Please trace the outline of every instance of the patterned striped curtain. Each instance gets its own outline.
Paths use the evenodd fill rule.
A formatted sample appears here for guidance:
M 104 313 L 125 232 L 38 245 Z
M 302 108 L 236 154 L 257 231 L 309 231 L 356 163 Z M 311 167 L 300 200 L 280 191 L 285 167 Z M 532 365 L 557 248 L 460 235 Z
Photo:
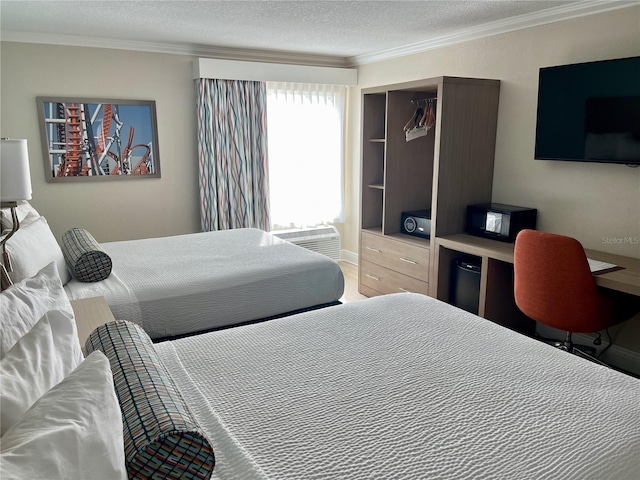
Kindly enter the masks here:
M 210 79 L 196 79 L 196 88 L 198 119 L 199 183 L 201 199 L 201 221 L 203 231 L 219 230 L 248 227 L 259 228 L 266 231 L 270 230 L 269 205 L 266 112 L 266 84 L 262 82 Z

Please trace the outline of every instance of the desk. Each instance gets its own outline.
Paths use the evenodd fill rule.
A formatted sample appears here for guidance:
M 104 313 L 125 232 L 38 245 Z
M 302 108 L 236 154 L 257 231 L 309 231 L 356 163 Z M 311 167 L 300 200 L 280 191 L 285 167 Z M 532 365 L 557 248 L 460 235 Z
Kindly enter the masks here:
M 452 260 L 462 255 L 471 255 L 481 259 L 481 274 L 479 315 L 514 329 L 529 333 L 534 325 L 516 308 L 513 296 L 513 278 L 514 244 L 465 234 L 457 234 L 443 237 L 437 237 L 435 241 L 435 251 L 432 274 L 431 294 L 441 300 L 449 301 L 450 264 Z M 624 269 L 594 275 L 596 285 L 634 295 L 640 296 L 640 259 L 631 258 L 592 250 L 585 250 L 587 257 L 617 265 Z

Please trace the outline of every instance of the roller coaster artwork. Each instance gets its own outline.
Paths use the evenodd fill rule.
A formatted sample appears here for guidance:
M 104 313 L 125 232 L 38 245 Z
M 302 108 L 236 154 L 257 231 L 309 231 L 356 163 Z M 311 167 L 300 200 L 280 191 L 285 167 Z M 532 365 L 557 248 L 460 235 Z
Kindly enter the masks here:
M 40 112 L 43 142 L 47 154 L 46 163 L 48 180 L 95 177 L 101 178 L 146 177 L 160 177 L 160 172 L 157 151 L 155 112 L 155 102 L 141 101 L 125 101 L 39 98 L 38 104 Z

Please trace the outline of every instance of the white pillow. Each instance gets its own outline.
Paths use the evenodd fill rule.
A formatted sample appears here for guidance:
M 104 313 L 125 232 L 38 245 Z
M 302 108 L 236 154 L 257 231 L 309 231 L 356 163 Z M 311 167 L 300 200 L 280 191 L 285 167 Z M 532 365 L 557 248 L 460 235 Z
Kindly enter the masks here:
M 77 334 L 75 321 L 64 312 L 53 310 L 44 315 L 28 333 L 19 339 L 0 362 L 0 436 L 5 434 L 39 398 L 73 371 L 84 359 Z
M 30 223 L 36 220 L 41 215 L 26 201 L 19 201 L 16 210 L 20 228 L 26 227 Z M 0 215 L 3 231 L 8 230 L 10 231 L 13 227 L 13 220 L 10 208 L 2 208 L 0 211 Z
M 0 360 L 18 340 L 18 339 L 27 333 L 45 313 L 51 310 L 61 310 L 73 318 L 73 310 L 68 298 L 62 286 L 55 263 L 50 263 L 34 276 L 13 285 L 0 293 Z
M 125 464 L 122 417 L 115 391 L 109 362 L 102 352 L 97 351 L 89 355 L 76 370 L 37 401 L 25 414 L 0 440 L 0 478 L 93 479 L 127 479 Z
M 53 234 L 45 218 L 41 216 L 31 224 L 19 229 L 9 240 L 5 245 L 10 258 L 13 270 L 9 275 L 14 283 L 33 276 L 45 266 L 54 261 L 57 265 L 62 284 L 65 285 L 71 278 L 66 266 L 65 260 L 60 247 Z

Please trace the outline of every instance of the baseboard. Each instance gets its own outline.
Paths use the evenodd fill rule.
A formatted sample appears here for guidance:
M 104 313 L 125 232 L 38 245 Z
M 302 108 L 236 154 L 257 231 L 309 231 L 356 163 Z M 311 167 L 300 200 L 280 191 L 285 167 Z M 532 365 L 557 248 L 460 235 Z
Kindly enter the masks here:
M 617 345 L 614 343 L 604 353 L 601 360 L 611 366 L 628 372 L 636 376 L 640 376 L 640 353 Z M 573 341 L 575 344 L 595 347 L 598 355 L 609 345 L 608 339 L 606 335 L 601 335 L 601 345 L 594 345 L 593 341 L 597 338 L 597 334 L 573 333 Z M 541 337 L 553 339 L 564 340 L 566 332 L 538 323 L 536 326 L 536 331 Z
M 640 352 L 636 352 L 620 346 L 613 344 L 604 353 L 600 360 L 614 367 L 619 368 L 640 377 Z M 593 345 L 593 341 L 596 337 L 595 335 L 583 334 L 574 334 L 573 339 L 576 344 L 582 344 L 596 347 L 598 354 L 609 344 L 605 340 L 605 336 L 602 337 L 602 344 L 598 346 Z
M 342 248 L 340 256 L 342 262 L 343 261 L 353 264 L 357 266 L 359 258 L 357 253 L 343 249 Z

